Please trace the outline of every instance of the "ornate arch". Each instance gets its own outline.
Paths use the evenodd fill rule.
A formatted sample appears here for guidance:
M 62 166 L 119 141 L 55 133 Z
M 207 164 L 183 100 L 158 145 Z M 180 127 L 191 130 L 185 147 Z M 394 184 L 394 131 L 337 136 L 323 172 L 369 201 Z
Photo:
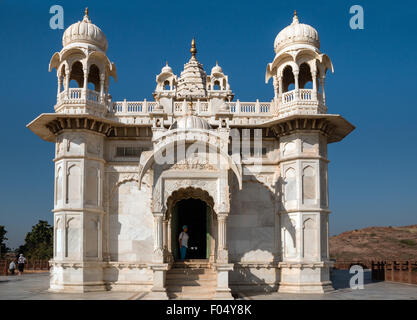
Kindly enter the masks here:
M 170 218 L 172 213 L 170 209 L 173 208 L 176 203 L 182 200 L 187 199 L 198 199 L 203 201 L 212 208 L 214 208 L 214 201 L 213 197 L 209 193 L 209 192 L 200 188 L 190 187 L 181 188 L 172 192 L 166 200 L 166 205 L 168 210 L 166 212 L 166 218 Z
M 151 167 L 155 162 L 155 154 L 163 149 L 168 150 L 173 147 L 179 142 L 183 141 L 186 142 L 190 142 L 185 139 L 183 140 L 171 140 L 167 141 L 161 145 L 159 145 L 157 150 L 144 154 L 140 161 L 139 168 L 139 189 L 141 186 L 141 182 L 145 174 Z M 205 144 L 217 151 L 219 155 L 223 157 L 227 162 L 230 168 L 235 174 L 237 178 L 239 186 L 239 189 L 242 189 L 242 171 L 241 166 L 234 161 L 231 157 L 222 150 L 221 151 L 221 146 L 215 144 L 210 141 L 210 139 L 196 139 L 195 142 L 200 142 Z

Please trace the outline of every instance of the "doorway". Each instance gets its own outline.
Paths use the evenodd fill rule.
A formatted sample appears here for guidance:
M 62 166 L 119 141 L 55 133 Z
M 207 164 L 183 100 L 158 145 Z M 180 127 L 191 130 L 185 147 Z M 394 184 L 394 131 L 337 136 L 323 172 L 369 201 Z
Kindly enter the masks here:
M 211 209 L 204 200 L 190 198 L 178 201 L 173 208 L 172 219 L 171 225 L 172 229 L 171 233 L 172 237 L 171 241 L 172 245 L 172 253 L 175 260 L 179 260 L 180 258 L 178 239 L 184 225 L 187 225 L 189 238 L 186 259 L 208 259 L 210 255 L 210 245 L 211 239 L 210 235 L 211 227 Z

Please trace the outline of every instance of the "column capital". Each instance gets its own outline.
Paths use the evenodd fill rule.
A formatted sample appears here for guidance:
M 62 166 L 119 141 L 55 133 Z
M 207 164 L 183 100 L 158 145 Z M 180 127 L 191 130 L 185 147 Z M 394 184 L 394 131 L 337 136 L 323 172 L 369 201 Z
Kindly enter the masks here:
M 161 219 L 164 215 L 163 212 L 159 211 L 155 211 L 151 213 L 154 215 L 152 216 L 157 217 L 161 217 Z
M 217 217 L 219 220 L 223 220 L 227 219 L 227 218 L 229 214 L 229 212 L 217 212 Z

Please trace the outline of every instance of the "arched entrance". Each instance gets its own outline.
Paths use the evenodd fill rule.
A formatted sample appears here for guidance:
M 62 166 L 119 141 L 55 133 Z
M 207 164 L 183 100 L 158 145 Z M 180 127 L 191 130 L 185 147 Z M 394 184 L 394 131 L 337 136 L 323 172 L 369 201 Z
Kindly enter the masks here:
M 174 192 L 168 200 L 169 219 L 170 239 L 168 248 L 175 262 L 180 260 L 179 240 L 179 236 L 182 231 L 183 226 L 187 224 L 189 239 L 186 260 L 205 260 L 208 262 L 214 262 L 215 244 L 216 218 L 213 209 L 213 200 L 206 191 L 198 188 L 190 188 L 180 189 Z
M 211 237 L 210 233 L 211 229 L 211 210 L 203 200 L 190 198 L 178 201 L 174 207 L 172 216 L 171 233 L 173 237 L 172 242 L 172 253 L 175 261 L 180 258 L 179 251 L 179 244 L 178 239 L 184 225 L 187 225 L 189 238 L 186 259 L 210 259 L 210 247 Z

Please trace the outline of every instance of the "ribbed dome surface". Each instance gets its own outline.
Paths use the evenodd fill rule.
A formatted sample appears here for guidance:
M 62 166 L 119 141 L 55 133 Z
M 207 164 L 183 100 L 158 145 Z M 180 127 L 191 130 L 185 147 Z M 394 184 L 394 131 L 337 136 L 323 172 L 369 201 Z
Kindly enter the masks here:
M 298 43 L 309 44 L 314 46 L 320 49 L 320 41 L 318 33 L 316 29 L 309 25 L 299 23 L 297 15 L 295 15 L 292 24 L 283 29 L 277 36 L 274 43 L 274 49 L 276 54 L 285 47 L 292 44 Z
M 218 64 L 216 61 L 216 65 L 211 69 L 211 74 L 223 74 L 223 70 L 222 69 Z
M 200 129 L 211 130 L 212 128 L 211 126 L 206 120 L 194 115 L 187 115 L 183 117 L 182 117 L 177 120 L 171 125 L 170 129 Z
M 91 20 L 86 13 L 82 21 L 78 21 L 67 28 L 63 34 L 62 43 L 64 47 L 70 44 L 75 43 L 85 43 L 92 44 L 96 46 L 105 52 L 107 51 L 108 43 L 106 37 L 100 28 L 91 22 Z

